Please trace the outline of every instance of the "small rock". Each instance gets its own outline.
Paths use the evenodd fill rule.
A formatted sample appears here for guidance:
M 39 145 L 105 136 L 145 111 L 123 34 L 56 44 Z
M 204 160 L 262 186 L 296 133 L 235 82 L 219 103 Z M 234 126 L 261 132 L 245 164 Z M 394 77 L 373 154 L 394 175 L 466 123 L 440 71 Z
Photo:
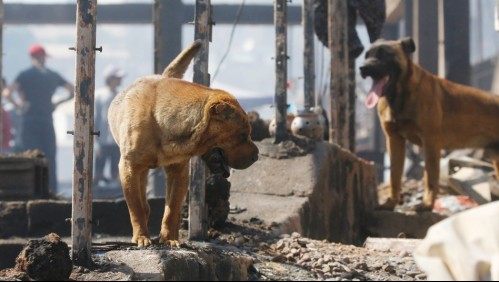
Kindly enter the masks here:
M 415 278 L 419 280 L 425 280 L 427 279 L 427 275 L 424 273 L 423 273 L 416 275 L 416 276 Z
M 324 263 L 327 263 L 333 261 L 332 256 L 330 255 L 324 255 L 323 258 Z
M 402 258 L 409 256 L 409 253 L 407 251 L 403 250 L 399 253 L 399 257 Z
M 272 262 L 283 262 L 287 259 L 286 258 L 284 255 L 280 254 L 276 256 L 271 259 Z
M 237 246 L 242 246 L 244 244 L 245 240 L 243 236 L 240 236 L 236 238 L 235 237 L 234 244 Z
M 325 264 L 327 265 L 323 265 L 322 270 L 325 274 L 326 273 L 331 272 L 331 267 L 330 269 L 329 265 Z
M 311 260 L 310 256 L 308 254 L 304 254 L 301 258 L 300 261 L 307 262 Z
M 301 234 L 297 232 L 293 232 L 291 235 L 291 238 L 296 239 L 296 238 L 300 238 L 301 236 Z
M 346 257 L 342 258 L 344 259 L 341 259 L 342 262 L 346 264 L 349 264 L 351 262 L 350 258 Z
M 362 263 L 358 263 L 353 267 L 356 269 L 357 269 L 365 271 L 369 270 L 368 269 L 368 265 L 364 262 L 360 262 Z
M 277 240 L 276 249 L 278 250 L 282 250 L 284 248 L 285 244 L 284 245 L 284 240 L 279 240 L 278 242 Z
M 406 275 L 414 278 L 415 277 L 420 274 L 422 273 L 419 271 L 408 271 L 404 274 Z
M 299 238 L 298 237 L 297 242 L 301 247 L 306 247 L 308 242 L 308 240 L 304 238 Z
M 386 272 L 391 273 L 395 273 L 395 269 L 392 265 L 388 264 L 384 264 L 386 265 L 383 265 L 381 269 Z

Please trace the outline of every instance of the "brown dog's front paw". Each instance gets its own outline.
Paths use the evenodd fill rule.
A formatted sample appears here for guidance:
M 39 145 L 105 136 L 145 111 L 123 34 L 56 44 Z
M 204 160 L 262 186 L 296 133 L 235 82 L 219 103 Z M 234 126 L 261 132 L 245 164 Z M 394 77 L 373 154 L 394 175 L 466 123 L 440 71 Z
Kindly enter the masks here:
M 377 207 L 377 209 L 382 210 L 393 210 L 397 204 L 397 201 L 392 198 L 388 198 L 385 203 L 382 204 Z
M 160 242 L 161 243 L 162 243 L 170 247 L 171 248 L 180 248 L 180 245 L 179 241 L 175 240 L 162 239 L 161 237 Z
M 152 242 L 150 238 L 146 236 L 137 236 L 132 239 L 132 243 L 137 243 L 138 247 L 146 247 L 152 244 Z

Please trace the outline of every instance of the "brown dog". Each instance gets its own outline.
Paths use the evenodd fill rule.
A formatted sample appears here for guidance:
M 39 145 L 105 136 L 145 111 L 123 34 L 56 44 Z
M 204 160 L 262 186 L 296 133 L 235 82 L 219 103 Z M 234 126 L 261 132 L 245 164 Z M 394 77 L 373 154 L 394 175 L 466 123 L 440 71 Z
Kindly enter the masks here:
M 160 233 L 160 242 L 173 246 L 178 246 L 181 207 L 188 189 L 189 181 L 189 160 L 194 156 L 199 156 L 213 150 L 220 151 L 225 164 L 236 169 L 246 169 L 258 159 L 258 150 L 250 137 L 250 125 L 246 114 L 239 104 L 235 97 L 226 92 L 181 80 L 182 76 L 200 47 L 200 42 L 196 41 L 186 49 L 167 67 L 162 75 L 154 75 L 140 78 L 114 99 L 109 109 L 108 117 L 112 134 L 120 148 L 121 156 L 119 166 L 120 175 L 133 229 L 132 241 L 140 246 L 149 246 L 151 242 L 148 226 L 150 210 L 146 197 L 146 187 L 149 168 L 163 167 L 167 175 L 166 202 Z
M 439 191 L 439 163 L 442 149 L 477 148 L 484 148 L 492 159 L 496 174 L 499 175 L 499 160 L 498 156 L 499 144 L 499 97 L 487 92 L 441 79 L 425 70 L 411 60 L 410 56 L 415 50 L 415 45 L 411 37 L 396 41 L 377 40 L 367 51 L 365 63 L 360 68 L 362 77 L 372 77 L 373 85 L 366 101 L 366 107 L 373 107 L 377 104 L 378 115 L 387 140 L 387 146 L 391 161 L 390 198 L 380 208 L 393 209 L 400 199 L 401 181 L 405 156 L 405 144 L 407 140 L 423 148 L 425 165 L 425 191 L 422 205 L 417 209 L 424 210 L 431 209 Z

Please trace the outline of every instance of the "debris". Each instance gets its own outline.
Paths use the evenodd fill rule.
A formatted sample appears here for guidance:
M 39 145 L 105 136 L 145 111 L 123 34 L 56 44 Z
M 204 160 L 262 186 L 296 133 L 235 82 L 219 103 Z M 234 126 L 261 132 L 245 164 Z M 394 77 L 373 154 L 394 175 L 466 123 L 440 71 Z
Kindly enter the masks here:
M 51 233 L 41 239 L 29 241 L 16 259 L 16 264 L 15 268 L 17 271 L 24 272 L 31 278 L 35 280 L 54 281 L 63 281 L 69 279 L 73 266 L 69 254 L 69 247 L 58 235 L 54 233 Z
M 440 214 L 449 216 L 468 209 L 473 208 L 479 206 L 470 196 L 456 195 L 458 196 L 451 195 L 449 196 L 445 196 L 437 199 L 434 204 L 433 211 Z

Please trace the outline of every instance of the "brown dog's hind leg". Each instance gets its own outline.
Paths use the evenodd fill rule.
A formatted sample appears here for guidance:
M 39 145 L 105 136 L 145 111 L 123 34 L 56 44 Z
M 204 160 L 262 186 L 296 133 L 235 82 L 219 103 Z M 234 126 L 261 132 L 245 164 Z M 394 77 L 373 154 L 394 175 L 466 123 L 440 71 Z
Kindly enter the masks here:
M 163 218 L 160 235 L 160 243 L 164 243 L 172 247 L 179 247 L 179 230 L 181 218 L 181 209 L 188 189 L 189 181 L 189 162 L 184 162 L 186 163 L 175 164 L 165 167 L 165 171 L 167 175 L 166 199 L 164 216 Z
M 132 242 L 137 244 L 139 247 L 143 247 L 151 245 L 151 241 L 147 224 L 149 212 L 149 207 L 145 198 L 145 194 L 142 195 L 144 179 L 145 174 L 145 181 L 147 181 L 147 169 L 140 171 L 136 168 L 132 167 L 127 161 L 121 159 L 119 164 L 120 170 L 120 176 L 123 188 L 124 195 L 128 206 L 133 232 Z M 145 207 L 144 202 L 147 206 L 147 208 Z

